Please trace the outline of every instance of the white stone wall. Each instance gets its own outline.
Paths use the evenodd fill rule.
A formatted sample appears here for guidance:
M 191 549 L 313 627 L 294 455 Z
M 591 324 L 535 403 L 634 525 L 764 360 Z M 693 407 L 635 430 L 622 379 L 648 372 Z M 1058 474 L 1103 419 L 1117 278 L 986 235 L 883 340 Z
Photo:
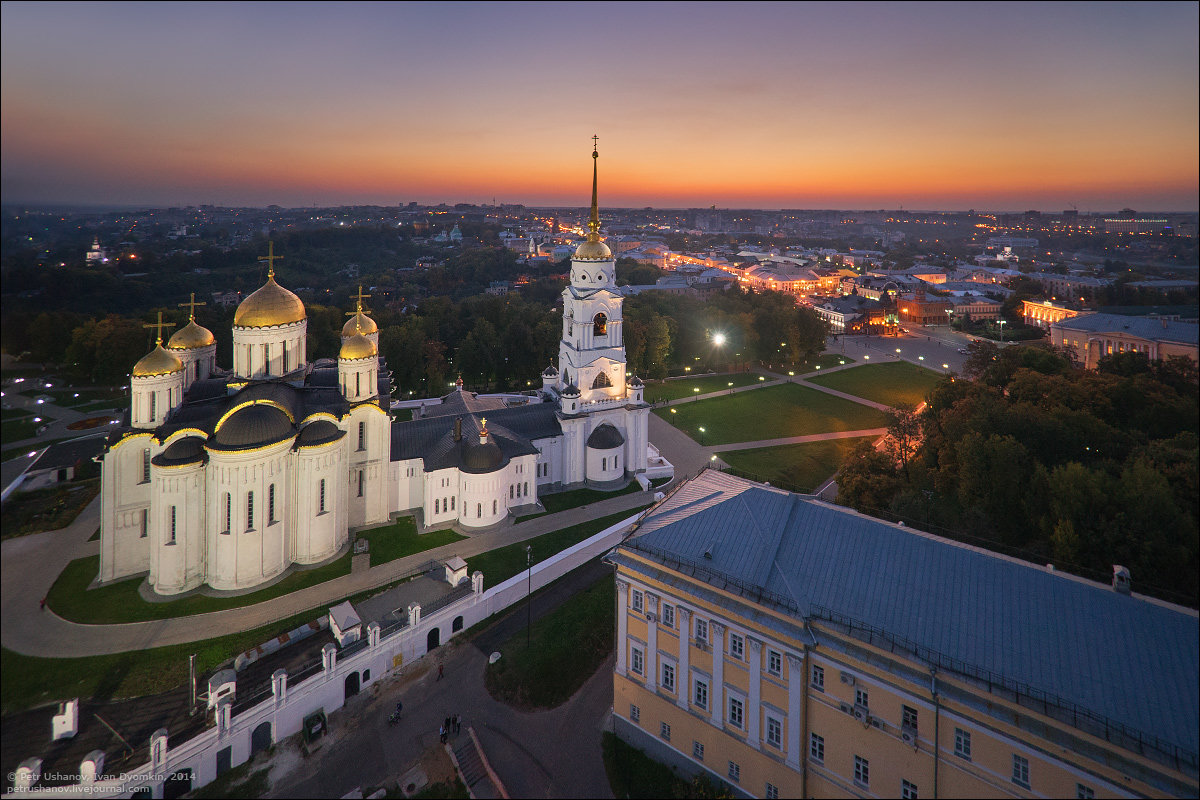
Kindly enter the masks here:
M 458 519 L 463 526 L 473 528 L 484 527 L 498 523 L 506 517 L 508 508 L 507 491 L 513 466 L 511 462 L 503 469 L 489 474 L 462 474 L 461 479 L 462 488 Z
M 184 371 L 166 375 L 146 376 L 131 376 L 131 423 L 133 427 L 147 429 L 156 428 L 164 422 L 169 412 L 182 403 L 184 383 Z
M 183 390 L 186 391 L 195 381 L 207 379 L 215 367 L 216 343 L 205 347 L 189 349 L 180 349 L 168 348 L 168 352 L 177 356 L 184 365 L 184 379 Z
M 426 527 L 443 524 L 451 524 L 458 520 L 462 511 L 462 484 L 460 480 L 469 476 L 461 476 L 457 469 L 447 468 L 426 473 L 423 506 L 423 518 Z M 451 505 L 451 499 L 455 500 Z
M 150 583 L 158 594 L 171 595 L 196 589 L 205 581 L 205 530 L 206 516 L 204 464 L 198 463 L 177 467 L 152 466 L 152 486 L 150 549 Z M 171 529 L 172 514 L 175 521 L 174 538 Z
M 346 431 L 347 477 L 347 491 L 348 525 L 358 527 L 386 522 L 392 511 L 387 483 L 390 466 L 390 417 L 375 404 L 365 404 L 355 408 L 337 424 Z M 363 494 L 359 496 L 359 471 L 363 473 Z M 360 447 L 360 422 L 363 436 Z
M 233 327 L 233 349 L 234 371 L 237 376 L 244 378 L 257 378 L 278 377 L 293 371 L 306 364 L 306 340 L 307 318 L 291 324 L 264 328 Z
M 624 473 L 625 461 L 623 454 L 623 446 L 608 450 L 599 450 L 591 448 L 586 448 L 586 468 L 587 480 L 595 482 L 603 482 L 612 481 L 622 477 Z
M 128 435 L 104 454 L 101 473 L 101 537 L 99 582 L 104 583 L 150 570 L 149 536 L 142 537 L 142 516 L 144 510 L 148 515 L 151 503 L 151 482 L 142 482 L 144 450 L 149 449 L 152 458 L 160 449 L 149 432 Z M 148 521 L 147 532 L 153 526 Z
M 332 557 L 348 542 L 348 506 L 345 483 L 340 477 L 345 473 L 347 437 L 317 447 L 306 447 L 292 453 L 296 506 L 289 510 L 293 517 L 290 560 L 301 564 L 315 564 Z M 320 506 L 320 482 L 325 481 L 325 505 L 323 512 Z
M 378 358 L 372 357 L 359 359 L 349 360 L 339 358 L 338 363 L 340 388 L 343 395 L 349 402 L 361 402 L 377 396 L 378 370 Z

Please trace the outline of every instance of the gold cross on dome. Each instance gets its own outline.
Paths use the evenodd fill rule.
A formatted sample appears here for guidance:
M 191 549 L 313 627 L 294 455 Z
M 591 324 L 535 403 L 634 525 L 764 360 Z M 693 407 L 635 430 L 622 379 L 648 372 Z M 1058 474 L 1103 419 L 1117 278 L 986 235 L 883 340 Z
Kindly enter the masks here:
M 206 302 L 196 302 L 194 292 L 190 294 L 190 298 L 189 302 L 178 304 L 179 307 L 189 307 L 189 322 L 194 321 L 195 313 L 195 308 L 199 306 L 205 306 Z
M 595 135 L 591 138 L 593 139 L 594 147 L 595 152 L 598 148 L 598 135 Z
M 162 343 L 162 336 L 163 328 L 170 327 L 174 327 L 176 323 L 164 323 L 162 317 L 164 312 L 158 311 L 158 323 L 144 324 L 144 328 L 156 328 L 156 346 L 160 346 Z
M 363 300 L 371 297 L 371 295 L 362 293 L 362 286 L 359 285 L 357 294 L 350 296 L 356 300 L 356 311 L 352 312 L 346 312 L 346 316 L 354 316 L 359 313 L 363 313 Z
M 266 261 L 268 264 L 268 278 L 270 279 L 274 277 L 273 261 L 277 260 L 281 260 L 282 256 L 275 256 L 273 252 L 273 240 L 269 240 L 269 251 L 267 256 L 258 258 L 259 262 Z

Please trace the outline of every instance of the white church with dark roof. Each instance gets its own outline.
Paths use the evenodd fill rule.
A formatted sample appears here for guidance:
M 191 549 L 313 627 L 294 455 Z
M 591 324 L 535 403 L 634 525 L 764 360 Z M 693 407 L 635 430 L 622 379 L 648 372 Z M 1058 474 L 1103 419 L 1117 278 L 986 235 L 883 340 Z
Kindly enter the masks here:
M 113 432 L 102 455 L 100 583 L 146 574 L 151 591 L 168 597 L 205 587 L 220 591 L 243 591 L 274 580 L 293 566 L 323 563 L 345 554 L 355 529 L 383 524 L 396 515 L 416 514 L 421 531 L 444 527 L 483 528 L 504 522 L 513 509 L 535 505 L 540 493 L 584 486 L 615 491 L 639 476 L 670 476 L 673 469 L 647 441 L 649 406 L 640 379 L 628 378 L 622 332 L 622 296 L 615 291 L 615 259 L 599 237 L 595 151 L 589 235 L 573 256 L 570 285 L 563 291 L 564 315 L 558 365 L 544 371 L 542 393 L 513 405 L 513 398 L 481 396 L 458 389 L 435 403 L 426 402 L 410 422 L 391 418 L 390 374 L 378 352 L 378 329 L 362 307 L 363 295 L 344 329 L 338 359 L 307 360 L 307 315 L 301 299 L 274 281 L 273 250 L 268 254 L 268 282 L 240 303 L 233 323 L 233 370 L 222 370 L 215 365 L 215 336 L 194 321 L 195 298 L 188 324 L 162 345 L 161 319 L 156 347 L 134 366 L 131 376 L 131 408 L 125 425 Z

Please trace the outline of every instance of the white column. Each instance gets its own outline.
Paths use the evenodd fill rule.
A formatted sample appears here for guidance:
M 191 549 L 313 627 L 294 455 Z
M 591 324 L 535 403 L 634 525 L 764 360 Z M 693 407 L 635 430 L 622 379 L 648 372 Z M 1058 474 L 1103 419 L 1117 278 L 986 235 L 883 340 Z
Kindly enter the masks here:
M 690 611 L 680 606 L 677 610 L 679 633 L 679 666 L 676 678 L 677 700 L 677 705 L 685 710 L 689 709 L 690 685 Z
M 628 599 L 629 583 L 618 578 L 616 582 L 617 590 L 617 624 L 616 663 L 615 670 L 618 675 L 626 676 Z
M 651 691 L 657 691 L 659 684 L 657 649 L 658 596 L 646 593 L 645 598 L 646 607 L 647 629 L 646 675 L 647 683 L 647 689 Z
M 714 620 L 709 623 L 713 655 L 713 675 L 710 696 L 711 720 L 713 725 L 723 729 L 724 704 L 723 679 L 723 658 L 725 626 Z
M 747 728 L 750 745 L 756 749 L 760 748 L 761 696 L 761 659 L 762 641 L 747 637 L 750 653 L 748 699 L 748 707 L 747 711 L 749 719 Z
M 786 762 L 790 768 L 798 771 L 801 767 L 803 744 L 801 740 L 802 728 L 802 706 L 806 676 L 804 656 L 788 653 L 787 658 L 789 674 L 788 687 L 788 732 Z

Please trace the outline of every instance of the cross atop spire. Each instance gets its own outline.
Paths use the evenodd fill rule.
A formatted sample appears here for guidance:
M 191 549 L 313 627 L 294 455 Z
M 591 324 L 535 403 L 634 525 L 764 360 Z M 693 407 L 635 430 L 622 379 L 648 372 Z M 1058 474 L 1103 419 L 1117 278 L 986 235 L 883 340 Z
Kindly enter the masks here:
M 353 316 L 357 314 L 363 313 L 363 300 L 371 297 L 371 295 L 363 293 L 361 284 L 359 285 L 357 294 L 352 296 L 356 301 L 356 312 L 346 312 L 346 316 Z
M 273 252 L 273 240 L 269 240 L 269 251 L 267 256 L 257 258 L 259 262 L 266 261 L 268 264 L 268 279 L 273 279 L 274 275 L 273 262 L 276 260 L 281 260 L 282 256 L 275 256 Z
M 190 294 L 190 300 L 186 303 L 178 304 L 179 307 L 189 307 L 189 322 L 194 322 L 195 316 L 195 308 L 199 306 L 205 306 L 206 302 L 196 302 L 194 292 Z
M 599 242 L 599 236 L 600 222 L 598 208 L 597 169 L 598 157 L 598 135 L 592 136 L 594 144 L 593 155 L 593 186 L 590 216 L 588 224 L 588 241 L 593 242 Z
M 156 346 L 161 346 L 162 340 L 163 328 L 175 327 L 175 323 L 164 323 L 162 318 L 163 316 L 163 312 L 159 310 L 157 323 L 145 324 L 142 326 L 145 328 L 156 328 Z

